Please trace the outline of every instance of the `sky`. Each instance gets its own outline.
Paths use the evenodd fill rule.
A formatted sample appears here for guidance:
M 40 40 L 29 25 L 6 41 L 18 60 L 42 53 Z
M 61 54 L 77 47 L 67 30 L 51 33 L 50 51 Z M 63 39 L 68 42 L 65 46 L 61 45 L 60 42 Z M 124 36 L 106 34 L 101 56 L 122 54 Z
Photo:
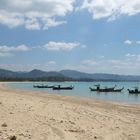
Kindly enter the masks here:
M 38 69 L 46 71 L 59 71 L 64 69 L 68 69 L 91 73 L 107 73 L 131 75 L 140 75 L 140 0 L 74 0 L 13 0 L 15 1 L 7 0 L 0 0 L 0 68 L 17 71 L 29 71 L 34 69 Z

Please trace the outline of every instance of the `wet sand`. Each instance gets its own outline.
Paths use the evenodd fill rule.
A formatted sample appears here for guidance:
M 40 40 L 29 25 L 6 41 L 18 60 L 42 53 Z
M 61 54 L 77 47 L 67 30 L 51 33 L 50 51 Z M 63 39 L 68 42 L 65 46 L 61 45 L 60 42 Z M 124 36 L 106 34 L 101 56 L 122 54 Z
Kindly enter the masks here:
M 82 98 L 65 96 L 61 95 L 44 93 L 38 92 L 26 91 L 8 88 L 5 83 L 0 83 L 0 140 L 8 140 L 14 136 L 19 140 L 95 140 L 93 139 L 102 140 L 140 140 L 140 105 L 134 105 L 122 104 L 105 101 L 100 101 L 92 99 L 86 99 Z

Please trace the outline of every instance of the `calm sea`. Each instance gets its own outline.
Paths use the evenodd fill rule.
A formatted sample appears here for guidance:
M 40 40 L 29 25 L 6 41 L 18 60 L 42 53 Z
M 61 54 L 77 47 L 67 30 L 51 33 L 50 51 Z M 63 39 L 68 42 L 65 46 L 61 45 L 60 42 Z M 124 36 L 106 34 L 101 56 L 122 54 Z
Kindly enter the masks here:
M 10 83 L 9 86 L 13 88 L 22 89 L 30 90 L 35 91 L 41 91 L 45 93 L 49 93 L 53 94 L 55 93 L 65 95 L 76 96 L 92 98 L 96 99 L 107 100 L 118 102 L 126 103 L 130 103 L 139 104 L 140 102 L 140 93 L 139 95 L 133 94 L 129 94 L 127 90 L 128 88 L 139 87 L 140 87 L 140 82 L 101 82 L 97 83 L 91 82 L 21 82 L 17 83 Z M 103 87 L 111 87 L 115 85 L 117 85 L 116 89 L 117 88 L 121 88 L 124 87 L 125 89 L 120 93 L 103 93 L 91 92 L 89 89 L 89 87 L 94 87 L 95 84 L 100 84 L 102 88 Z M 63 86 L 68 86 L 73 85 L 74 87 L 74 89 L 69 91 L 62 91 L 64 90 L 58 91 L 57 90 L 53 91 L 52 89 L 41 89 L 33 88 L 34 83 L 35 84 L 39 84 L 54 85 L 59 85 L 59 84 Z

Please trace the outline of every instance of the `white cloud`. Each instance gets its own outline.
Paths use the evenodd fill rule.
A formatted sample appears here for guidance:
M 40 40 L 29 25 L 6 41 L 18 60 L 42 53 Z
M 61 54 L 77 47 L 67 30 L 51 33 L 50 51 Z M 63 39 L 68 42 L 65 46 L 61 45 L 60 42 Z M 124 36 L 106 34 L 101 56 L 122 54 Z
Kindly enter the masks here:
M 81 49 L 82 48 L 84 49 L 88 47 L 85 45 L 81 45 Z
M 126 40 L 125 39 L 124 44 L 131 45 L 133 44 L 138 45 L 140 44 L 140 43 L 139 39 L 138 41 L 134 40 Z
M 84 60 L 82 63 L 86 65 L 96 65 L 98 63 L 94 60 L 89 60 L 91 59 L 87 60 Z
M 0 52 L 0 57 L 9 57 L 13 55 L 10 53 L 4 53 Z
M 99 56 L 100 59 L 104 59 L 106 57 L 102 55 L 103 56 Z
M 138 44 L 140 44 L 140 41 L 135 42 Z
M 130 62 L 130 60 L 133 64 L 138 63 L 139 65 L 140 59 L 140 54 L 131 54 L 129 53 L 125 55 L 127 59 L 126 60 Z
M 11 28 L 25 24 L 24 23 L 24 18 L 21 14 L 17 13 L 11 13 L 4 10 L 1 10 L 0 8 L 0 23 L 4 25 L 6 25 Z
M 34 19 L 29 19 L 25 21 L 25 28 L 31 30 L 40 30 L 41 29 L 41 25 L 40 24 L 37 20 L 36 18 L 32 18 Z
M 118 16 L 122 15 L 126 15 L 130 16 L 140 13 L 140 0 L 134 0 L 130 1 L 126 0 L 84 0 L 84 1 L 82 5 L 79 9 L 79 10 L 88 9 L 88 10 L 92 15 L 94 20 L 95 19 L 108 18 L 108 20 L 115 20 Z
M 53 19 L 47 19 L 45 24 L 44 25 L 43 29 L 45 29 L 43 30 L 50 28 L 48 27 L 53 27 L 58 26 L 62 24 L 66 24 L 68 22 L 64 21 L 57 21 Z
M 131 45 L 133 42 L 131 40 L 127 40 L 123 42 L 126 44 Z
M 137 59 L 136 59 L 139 63 L 140 61 L 140 55 L 137 55 Z
M 129 57 L 135 57 L 137 55 L 133 54 L 131 54 L 129 53 L 124 56 Z
M 47 29 L 50 27 L 52 27 L 60 25 L 66 23 L 66 21 L 60 20 L 56 20 L 57 17 L 62 18 L 69 12 L 72 12 L 73 10 L 73 2 L 74 4 L 75 0 L 64 0 L 66 1 L 58 0 L 16 0 L 12 1 L 6 0 L 1 0 L 0 3 L 0 23 L 6 25 L 11 28 L 19 26 L 21 26 L 21 25 L 28 29 L 35 30 L 43 29 Z
M 20 45 L 16 47 L 10 46 L 12 47 L 6 46 L 0 46 L 0 52 L 8 52 L 21 51 L 28 51 L 29 49 L 30 48 L 25 45 Z
M 53 65 L 57 63 L 54 61 L 49 61 L 48 64 Z
M 5 57 L 12 56 L 12 53 L 15 52 L 23 52 L 31 50 L 30 49 L 28 46 L 24 45 L 20 45 L 16 47 L 12 46 L 11 47 L 9 46 L 0 46 L 0 55 L 1 57 Z
M 140 64 L 140 54 L 133 54 L 129 53 L 125 55 L 120 58 L 113 59 L 113 58 L 108 59 L 106 58 L 103 59 L 95 58 L 90 59 L 82 61 L 81 62 L 80 64 L 74 67 L 75 66 L 71 67 L 77 70 L 80 69 L 78 70 L 82 71 L 80 70 L 92 73 L 108 73 L 125 74 L 131 74 L 136 75 L 134 74 L 139 74 Z
M 135 69 L 136 72 L 138 70 L 138 66 L 140 69 L 140 62 L 139 64 L 140 59 L 140 55 L 138 54 L 131 54 L 129 53 L 125 55 L 125 58 L 113 60 L 109 60 L 108 63 L 109 63 L 114 67 L 120 68 L 121 69 L 126 70 L 126 72 L 130 70 Z
M 81 44 L 77 43 L 72 43 L 60 42 L 56 42 L 50 41 L 50 42 L 42 47 L 46 48 L 48 50 L 53 51 L 66 50 L 71 50 L 79 46 Z

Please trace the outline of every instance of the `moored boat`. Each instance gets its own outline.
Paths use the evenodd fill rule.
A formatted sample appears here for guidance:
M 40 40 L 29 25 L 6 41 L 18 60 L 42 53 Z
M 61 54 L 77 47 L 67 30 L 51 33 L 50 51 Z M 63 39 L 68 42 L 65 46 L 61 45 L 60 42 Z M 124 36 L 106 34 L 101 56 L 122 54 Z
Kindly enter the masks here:
M 110 88 L 106 87 L 104 88 L 100 88 L 100 85 L 96 85 L 95 84 L 96 88 L 90 88 L 92 87 L 88 88 L 92 91 L 101 92 L 121 92 L 124 88 L 124 87 L 120 89 L 115 89 L 116 85 L 115 86 Z
M 74 87 L 73 86 L 63 87 L 59 85 L 57 86 L 55 86 L 51 89 L 56 90 L 72 90 Z
M 135 89 L 126 89 L 128 90 L 130 94 L 140 94 L 140 89 L 139 91 L 138 87 L 133 88 Z
M 123 87 L 120 89 L 114 89 L 113 92 L 120 92 L 125 88 Z
M 54 86 L 42 85 L 33 85 L 34 88 L 53 88 Z

